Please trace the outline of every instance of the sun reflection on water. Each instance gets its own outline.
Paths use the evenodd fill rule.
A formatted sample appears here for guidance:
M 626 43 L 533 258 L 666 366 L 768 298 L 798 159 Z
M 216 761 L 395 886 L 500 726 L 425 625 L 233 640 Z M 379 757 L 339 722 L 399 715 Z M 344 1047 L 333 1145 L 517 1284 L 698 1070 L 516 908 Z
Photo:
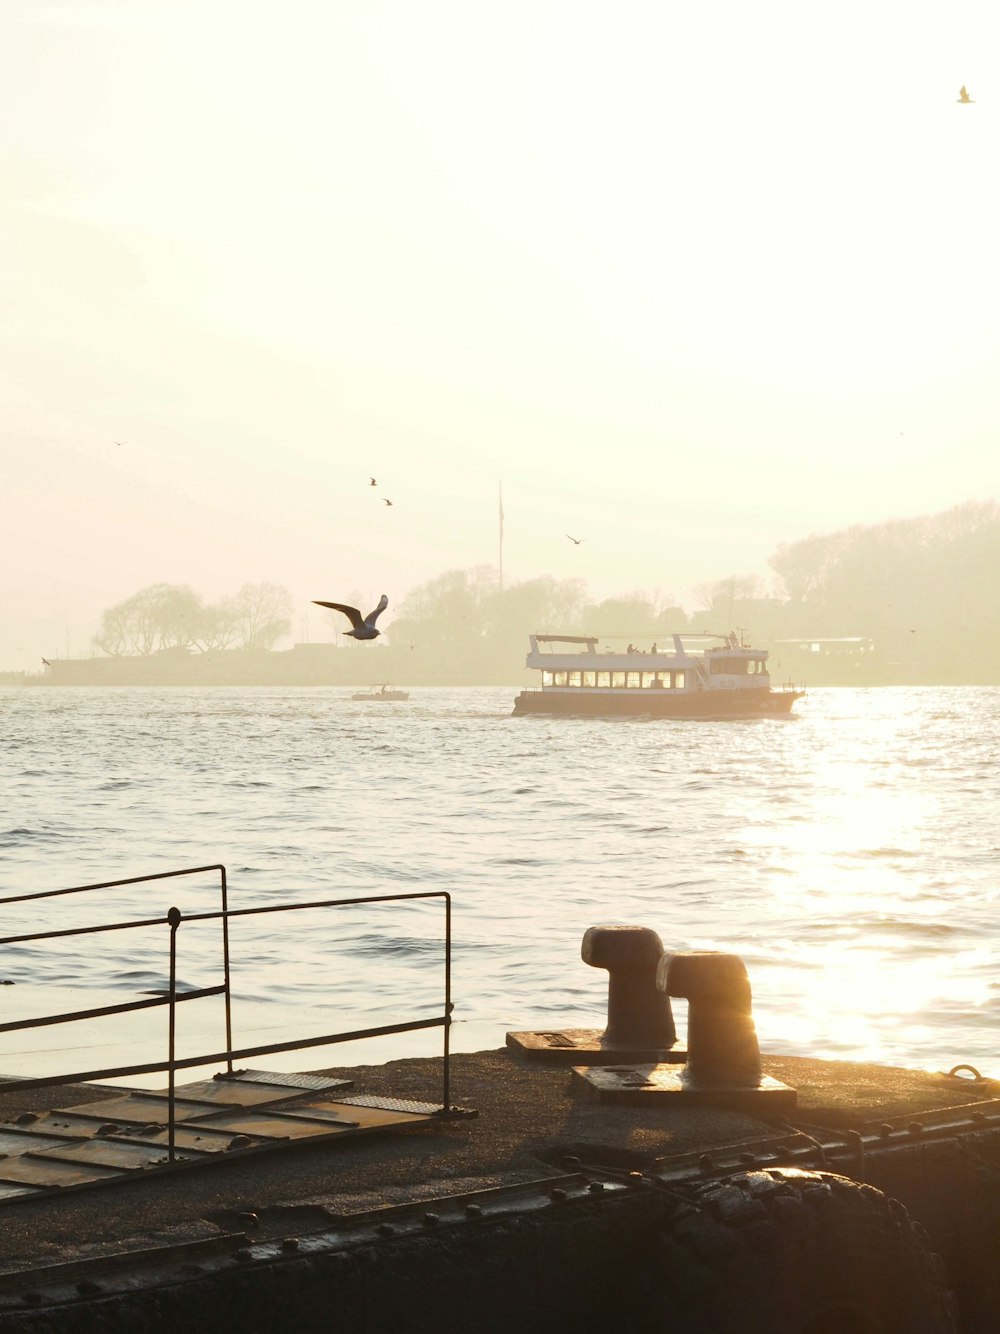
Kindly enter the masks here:
M 795 921 L 795 930 L 770 939 L 766 950 L 772 967 L 759 1024 L 770 1040 L 764 1046 L 775 1051 L 818 1051 L 833 1057 L 924 1065 L 935 1070 L 961 1059 L 963 1052 L 941 1051 L 935 1016 L 987 1010 L 994 997 L 995 946 L 964 942 L 969 925 L 950 892 L 957 886 L 940 866 L 940 826 L 951 818 L 935 780 L 935 745 L 913 716 L 912 700 L 902 692 L 884 692 L 860 700 L 880 715 L 841 719 L 824 754 L 799 776 L 807 790 L 795 793 L 795 816 L 782 826 L 779 846 L 773 825 L 751 818 L 738 838 L 765 856 L 782 857 L 781 873 L 769 876 L 768 920 Z M 887 693 L 899 694 L 901 707 L 885 710 Z M 981 903 L 989 903 L 998 891 L 984 888 Z M 928 850 L 926 831 L 934 830 L 935 848 Z

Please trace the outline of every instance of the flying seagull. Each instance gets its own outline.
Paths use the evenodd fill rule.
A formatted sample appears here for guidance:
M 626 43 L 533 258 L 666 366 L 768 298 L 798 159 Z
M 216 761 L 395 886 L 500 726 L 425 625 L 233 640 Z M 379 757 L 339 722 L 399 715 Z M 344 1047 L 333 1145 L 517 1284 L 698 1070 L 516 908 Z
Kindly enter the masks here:
M 387 506 L 391 507 L 394 503 L 389 499 L 384 499 L 384 504 Z
M 962 85 L 957 101 L 960 103 L 971 104 L 975 101 L 969 97 L 966 87 Z
M 370 477 L 370 486 L 375 487 L 377 484 L 376 480 L 374 477 Z
M 577 545 L 581 544 L 581 543 L 587 539 L 578 539 L 572 536 L 573 535 L 566 534 L 570 541 Z
M 358 610 L 353 607 L 333 602 L 313 600 L 314 604 L 339 611 L 346 615 L 351 621 L 353 629 L 344 633 L 349 637 L 353 637 L 359 640 L 370 640 L 379 636 L 380 632 L 375 626 L 375 621 L 388 605 L 387 595 L 383 594 L 376 608 L 363 618 Z

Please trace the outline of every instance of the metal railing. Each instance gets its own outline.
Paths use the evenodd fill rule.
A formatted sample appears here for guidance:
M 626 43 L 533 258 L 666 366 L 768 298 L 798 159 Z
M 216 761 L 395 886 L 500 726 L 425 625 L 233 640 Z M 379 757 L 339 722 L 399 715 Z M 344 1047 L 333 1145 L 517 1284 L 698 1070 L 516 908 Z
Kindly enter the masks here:
M 0 912 L 6 905 L 218 871 L 222 905 L 221 910 L 184 914 L 174 906 L 162 917 L 0 936 L 0 946 L 162 926 L 169 930 L 169 987 L 166 995 L 0 1024 L 0 1033 L 64 1024 L 160 1007 L 168 1007 L 167 1060 L 136 1063 L 29 1078 L 2 1080 L 3 1092 L 168 1072 L 168 1132 L 169 1160 L 175 1157 L 175 1078 L 177 1070 L 225 1063 L 229 1074 L 234 1070 L 232 1061 L 438 1027 L 443 1028 L 443 1066 L 442 1113 L 451 1111 L 450 1095 L 451 953 L 451 894 L 446 891 L 427 891 L 318 900 L 236 909 L 229 909 L 225 866 L 217 864 L 0 899 Z M 233 1048 L 229 927 L 230 919 L 436 898 L 445 901 L 443 1013 L 430 1017 L 286 1041 Z M 182 923 L 221 922 L 224 982 L 213 986 L 177 991 L 177 936 Z M 225 1048 L 219 1051 L 178 1058 L 176 1052 L 176 1006 L 181 1003 L 221 995 L 225 1001 Z

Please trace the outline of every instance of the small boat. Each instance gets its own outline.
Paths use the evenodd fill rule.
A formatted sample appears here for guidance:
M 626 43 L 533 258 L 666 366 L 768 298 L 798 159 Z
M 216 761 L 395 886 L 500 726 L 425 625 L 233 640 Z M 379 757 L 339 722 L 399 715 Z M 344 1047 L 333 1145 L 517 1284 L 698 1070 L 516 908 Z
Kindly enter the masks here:
M 368 691 L 354 693 L 351 697 L 353 701 L 368 702 L 385 702 L 404 701 L 409 698 L 409 692 L 400 690 L 389 684 L 371 685 Z
M 767 667 L 768 652 L 750 646 L 733 632 L 723 635 L 672 635 L 672 649 L 640 648 L 630 643 L 625 650 L 597 649 L 598 637 L 531 635 L 526 667 L 541 672 L 541 688 L 523 689 L 514 702 L 513 715 L 543 714 L 582 717 L 633 716 L 686 719 L 729 719 L 787 715 L 804 692 L 789 685 L 773 689 Z M 686 647 L 684 640 L 722 640 L 721 644 Z

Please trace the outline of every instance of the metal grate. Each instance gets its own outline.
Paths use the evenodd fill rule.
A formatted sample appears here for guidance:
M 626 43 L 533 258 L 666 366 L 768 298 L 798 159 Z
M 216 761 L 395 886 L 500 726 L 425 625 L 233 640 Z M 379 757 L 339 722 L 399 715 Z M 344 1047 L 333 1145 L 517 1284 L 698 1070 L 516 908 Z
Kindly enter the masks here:
M 378 1110 L 409 1113 L 420 1115 L 431 1115 L 441 1110 L 441 1105 L 377 1095 L 359 1095 L 346 1098 L 340 1100 L 343 1105 L 362 1107 Z
M 352 1086 L 352 1080 L 305 1073 L 280 1073 L 252 1070 L 243 1070 L 234 1072 L 219 1072 L 213 1077 L 220 1081 L 236 1081 L 261 1084 L 275 1087 L 323 1092 Z

